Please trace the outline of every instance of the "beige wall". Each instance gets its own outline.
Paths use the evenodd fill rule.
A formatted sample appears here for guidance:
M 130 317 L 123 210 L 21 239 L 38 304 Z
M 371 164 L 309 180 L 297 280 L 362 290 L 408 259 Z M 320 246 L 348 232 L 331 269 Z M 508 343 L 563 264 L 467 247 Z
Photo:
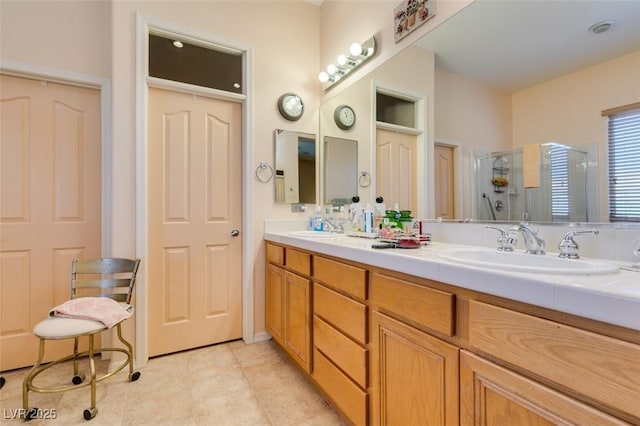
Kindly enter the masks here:
M 473 155 L 475 151 L 484 152 L 507 150 L 512 147 L 511 104 L 511 94 L 479 83 L 440 68 L 435 68 L 435 141 L 462 143 L 462 192 L 463 206 L 462 217 L 472 217 L 473 177 Z
M 55 1 L 1 0 L 0 5 L 0 53 L 2 61 L 9 61 L 102 77 L 109 77 L 111 73 L 111 48 L 110 1 Z
M 636 52 L 544 83 L 513 94 L 513 147 L 520 147 L 526 144 L 535 143 L 556 142 L 568 145 L 598 144 L 599 179 L 598 184 L 600 221 L 607 221 L 608 208 L 607 193 L 608 184 L 607 167 L 607 118 L 600 115 L 602 111 L 611 108 L 631 104 L 640 100 L 640 52 Z

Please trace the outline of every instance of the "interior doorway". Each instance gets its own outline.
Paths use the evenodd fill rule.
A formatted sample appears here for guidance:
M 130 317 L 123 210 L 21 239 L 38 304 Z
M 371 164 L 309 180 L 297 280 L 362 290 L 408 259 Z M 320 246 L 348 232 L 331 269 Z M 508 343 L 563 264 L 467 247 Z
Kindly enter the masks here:
M 242 334 L 242 241 L 240 237 L 242 211 L 241 182 L 241 137 L 242 113 L 240 103 L 186 94 L 158 88 L 149 88 L 149 222 L 149 356 L 159 355 L 240 338 Z
M 379 128 L 376 132 L 376 187 L 377 195 L 381 195 L 391 208 L 397 203 L 401 210 L 410 210 L 415 214 L 417 210 L 417 139 L 415 134 Z
M 450 219 L 455 219 L 455 198 L 456 190 L 454 177 L 455 173 L 454 147 L 435 143 L 434 151 L 434 176 L 435 198 L 435 218 Z
M 144 129 L 138 146 L 143 154 L 139 167 L 146 172 L 142 182 L 140 214 L 137 240 L 142 248 L 140 256 L 148 259 L 138 286 L 140 322 L 136 324 L 136 350 L 141 364 L 150 356 L 242 337 L 248 343 L 253 342 L 253 291 L 251 262 L 245 262 L 252 252 L 251 233 L 251 211 L 246 209 L 245 200 L 251 198 L 251 181 L 248 177 L 247 157 L 250 110 L 248 75 L 251 57 L 249 47 L 218 40 L 210 34 L 187 34 L 168 28 L 166 24 L 145 19 L 138 20 L 140 31 L 147 34 L 147 40 L 142 36 L 138 66 L 142 96 L 138 106 L 138 117 Z M 232 56 L 233 72 L 217 74 L 221 76 L 233 75 L 231 80 L 199 82 L 200 75 L 189 74 L 184 78 L 151 73 L 146 60 L 151 48 L 148 39 L 151 35 L 160 35 L 174 46 L 188 46 L 200 54 L 214 51 Z M 163 146 L 158 162 L 153 151 L 158 143 Z M 156 300 L 156 285 L 160 285 L 161 301 Z M 186 241 L 179 236 L 183 232 L 193 237 Z M 193 63 L 187 63 L 186 72 L 193 68 Z M 153 110 L 164 103 L 160 110 Z M 163 342 L 157 346 L 154 340 Z

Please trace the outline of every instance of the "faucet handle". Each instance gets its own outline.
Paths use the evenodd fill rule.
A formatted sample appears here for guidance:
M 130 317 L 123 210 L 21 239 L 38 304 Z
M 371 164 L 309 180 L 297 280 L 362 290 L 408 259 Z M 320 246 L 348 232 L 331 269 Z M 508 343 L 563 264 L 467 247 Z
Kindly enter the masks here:
M 486 228 L 496 230 L 500 232 L 500 236 L 498 237 L 497 241 L 499 245 L 497 249 L 500 251 L 513 251 L 515 246 L 517 245 L 517 236 L 506 230 L 501 228 L 487 225 Z
M 574 239 L 574 236 L 582 234 L 592 234 L 596 235 L 600 233 L 598 230 L 590 229 L 592 230 L 578 231 L 574 231 L 568 232 L 563 235 L 562 239 L 558 245 L 559 251 L 559 257 L 563 258 L 578 259 L 579 257 L 578 251 L 579 247 L 577 243 Z

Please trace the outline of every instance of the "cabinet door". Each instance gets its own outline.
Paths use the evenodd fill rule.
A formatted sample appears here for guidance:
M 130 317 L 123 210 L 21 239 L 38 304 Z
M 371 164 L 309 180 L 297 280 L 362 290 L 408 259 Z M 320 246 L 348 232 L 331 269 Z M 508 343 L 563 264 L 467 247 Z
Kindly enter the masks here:
M 311 299 L 310 295 L 311 289 L 311 284 L 309 280 L 285 270 L 285 342 L 284 344 L 286 349 L 291 355 L 307 372 L 311 372 Z
M 371 356 L 372 400 L 372 425 L 406 425 L 439 426 L 458 425 L 459 395 L 459 371 L 458 348 L 408 325 L 377 312 L 373 312 L 371 340 L 372 348 Z
M 546 425 L 622 425 L 626 423 L 549 388 L 463 350 L 460 356 L 460 385 L 461 389 L 460 424 L 478 426 L 495 425 L 541 426 Z
M 284 342 L 284 295 L 285 287 L 284 270 L 271 264 L 267 264 L 267 270 L 265 296 L 266 304 L 266 328 L 275 340 L 281 344 L 285 343 Z

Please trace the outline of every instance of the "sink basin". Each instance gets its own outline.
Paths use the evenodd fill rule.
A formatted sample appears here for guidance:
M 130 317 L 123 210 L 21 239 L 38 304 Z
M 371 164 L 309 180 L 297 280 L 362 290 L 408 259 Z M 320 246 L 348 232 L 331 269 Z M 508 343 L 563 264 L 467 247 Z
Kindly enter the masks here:
M 344 234 L 335 233 L 320 231 L 312 231 L 309 230 L 305 231 L 293 231 L 288 233 L 288 235 L 297 237 L 314 238 L 331 238 L 342 237 Z
M 561 258 L 554 254 L 538 255 L 527 254 L 522 252 L 501 252 L 496 250 L 469 248 L 443 250 L 437 253 L 439 257 L 471 266 L 488 268 L 503 271 L 571 275 L 571 274 L 584 275 L 609 274 L 618 272 L 618 267 L 604 262 L 585 259 L 569 259 Z

